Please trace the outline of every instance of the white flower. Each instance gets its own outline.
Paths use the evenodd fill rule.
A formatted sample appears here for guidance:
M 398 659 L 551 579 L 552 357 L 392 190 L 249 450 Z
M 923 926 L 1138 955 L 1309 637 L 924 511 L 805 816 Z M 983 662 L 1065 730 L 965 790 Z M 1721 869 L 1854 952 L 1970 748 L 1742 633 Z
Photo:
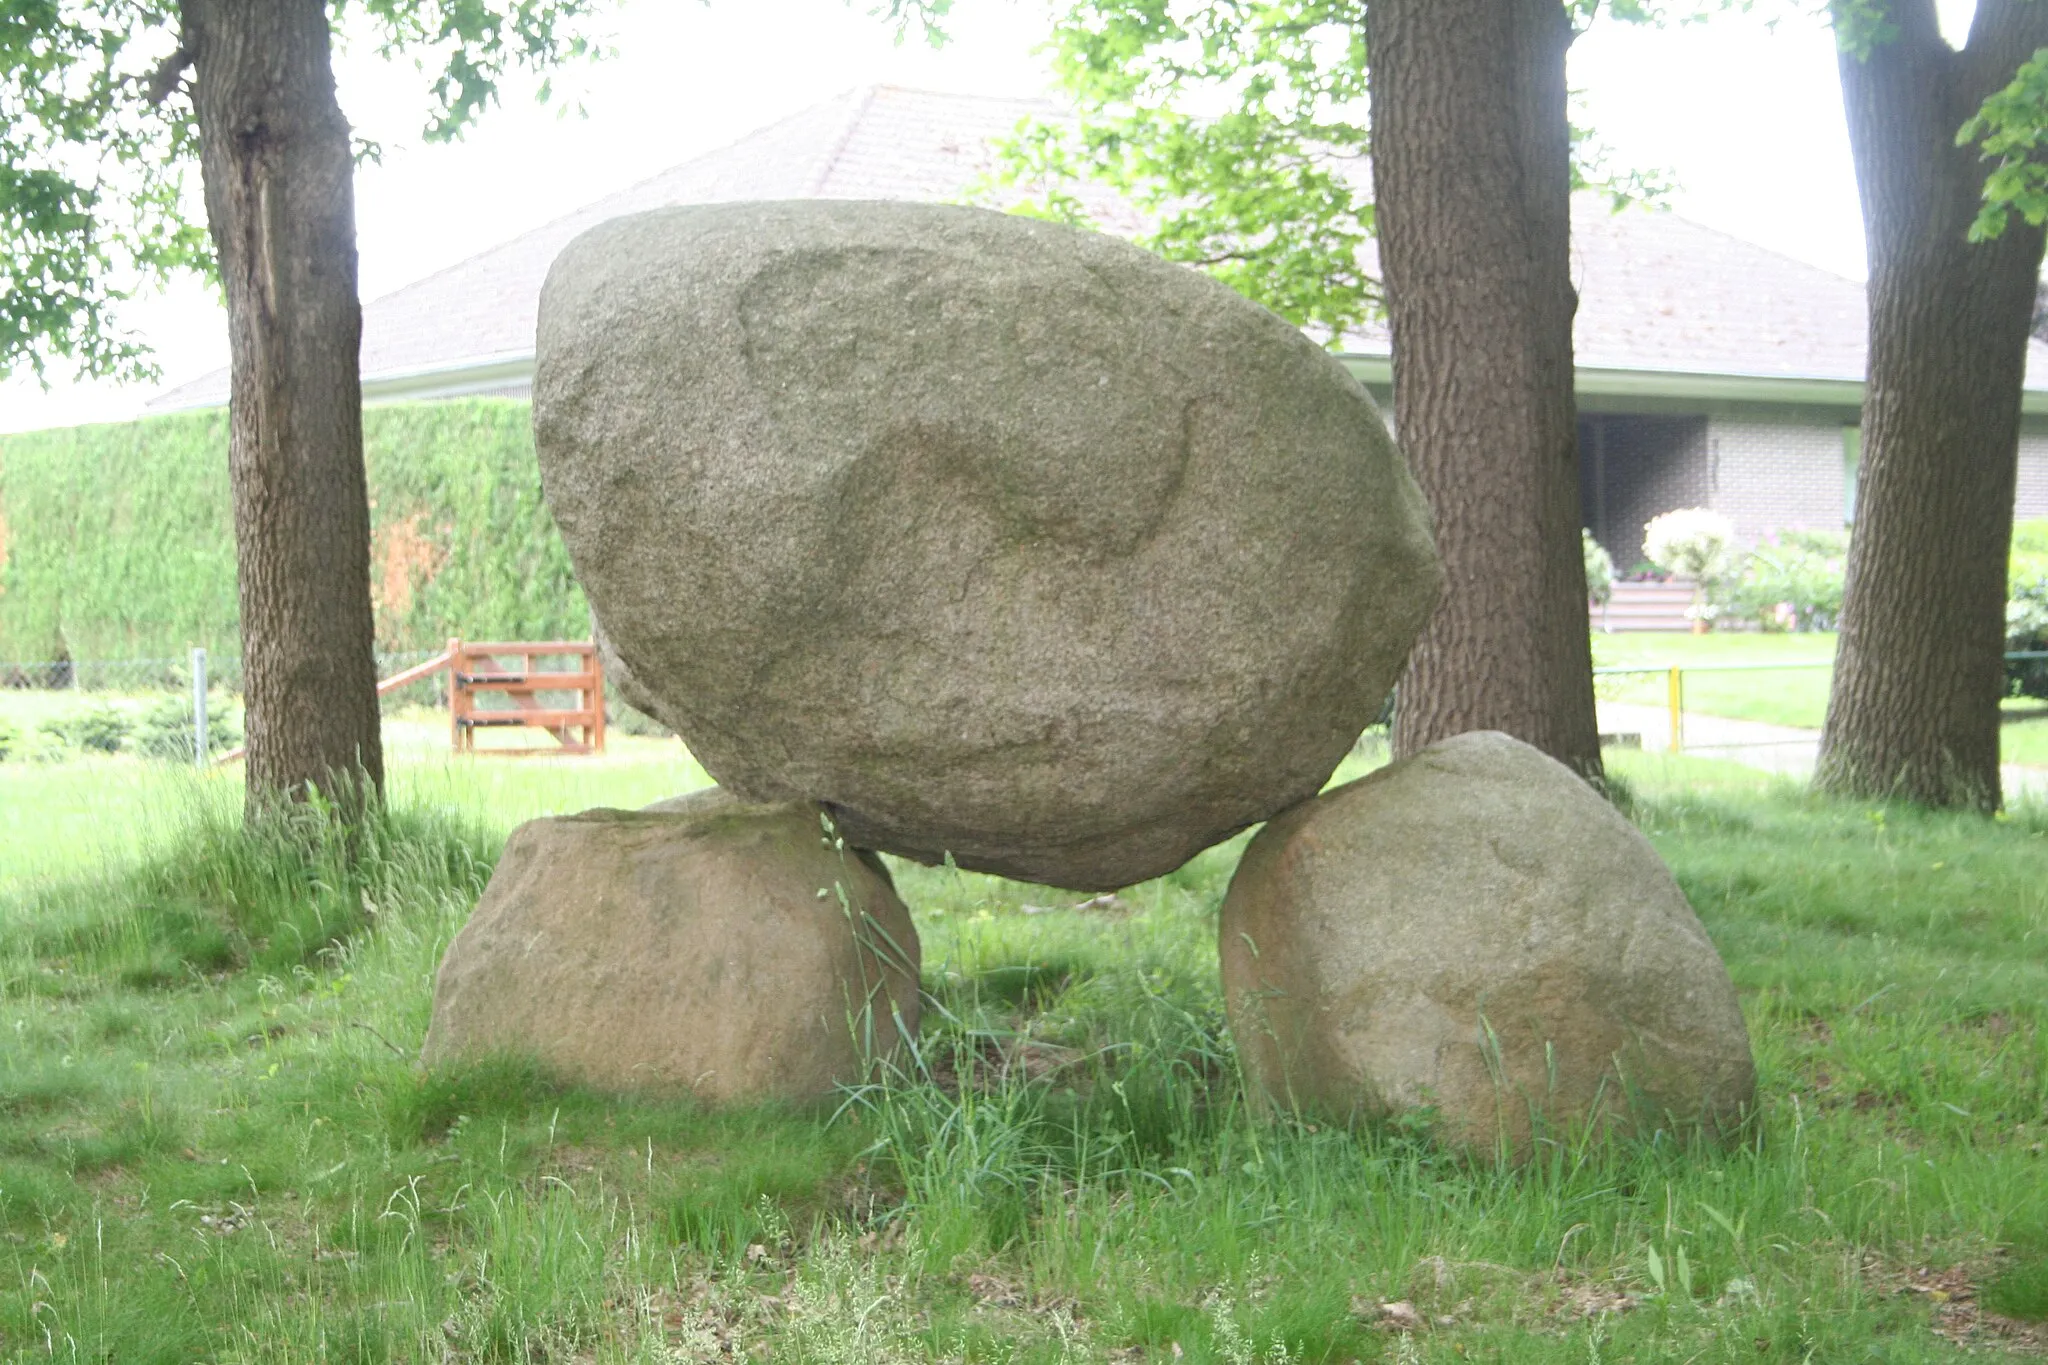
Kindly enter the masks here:
M 1730 565 L 1735 528 L 1726 516 L 1705 508 L 1687 508 L 1670 511 L 1645 524 L 1643 553 L 1647 559 L 1668 572 L 1705 583 L 1725 573 Z

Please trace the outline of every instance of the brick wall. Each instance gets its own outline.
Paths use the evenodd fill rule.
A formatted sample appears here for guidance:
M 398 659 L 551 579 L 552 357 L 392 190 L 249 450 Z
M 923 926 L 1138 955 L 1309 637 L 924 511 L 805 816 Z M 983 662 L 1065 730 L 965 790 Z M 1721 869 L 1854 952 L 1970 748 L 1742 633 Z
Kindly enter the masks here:
M 1643 525 L 1653 517 L 1676 508 L 1707 505 L 1711 485 L 1707 446 L 1708 420 L 1703 417 L 1670 417 L 1603 414 L 1584 418 L 1580 424 L 1582 521 L 1609 552 L 1618 569 L 1625 572 L 1641 559 Z
M 1710 506 L 1731 518 L 1741 544 L 1752 545 L 1775 530 L 1843 530 L 1847 511 L 1843 428 L 1840 424 L 1810 425 L 1717 419 L 1709 421 L 1707 440 L 1712 483 Z
M 2020 442 L 2016 515 L 2020 519 L 2048 518 L 2048 435 L 2023 435 Z

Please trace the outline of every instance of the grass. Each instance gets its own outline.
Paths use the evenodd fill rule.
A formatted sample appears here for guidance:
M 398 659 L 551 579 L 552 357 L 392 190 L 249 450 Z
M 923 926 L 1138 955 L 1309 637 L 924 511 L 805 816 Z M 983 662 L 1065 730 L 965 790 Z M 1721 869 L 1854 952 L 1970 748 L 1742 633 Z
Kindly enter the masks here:
M 2001 738 L 2001 754 L 2004 762 L 2036 767 L 2048 767 L 2048 704 L 2034 699 L 2012 699 L 2005 704 Z
M 1633 813 L 1677 871 L 1741 987 L 1763 1077 L 1760 1115 L 1735 1148 L 1554 1149 L 1520 1171 L 1469 1161 L 1400 1126 L 1356 1133 L 1254 1123 L 1245 1113 L 1215 979 L 1214 916 L 1237 850 L 1226 845 L 1108 905 L 945 869 L 897 868 L 924 941 L 927 1024 L 918 1065 L 830 1111 L 720 1110 L 587 1093 L 516 1066 L 427 1075 L 415 1066 L 436 962 L 476 896 L 509 823 L 540 811 L 643 802 L 702 781 L 674 744 L 595 762 L 419 763 L 395 771 L 393 811 L 352 862 L 318 840 L 252 839 L 239 830 L 234 782 L 101 764 L 39 769 L 0 798 L 39 822 L 0 845 L 0 1114 L 0 1358 L 121 1361 L 681 1361 L 748 1355 L 791 1361 L 1935 1361 L 1961 1358 L 1952 1306 L 1980 1289 L 1971 1346 L 1981 1356 L 2024 1344 L 2048 1280 L 2048 878 L 2048 817 L 2034 810 L 1996 821 L 1818 801 L 1732 765 L 1642 755 L 1617 758 Z
M 1593 636 L 1594 661 L 1597 667 L 1685 668 L 1684 705 L 1686 712 L 1818 730 L 1825 720 L 1831 670 L 1812 665 L 1832 661 L 1837 637 L 1830 633 L 1784 633 L 1728 632 L 1699 635 L 1649 632 L 1602 635 Z M 2048 707 L 2029 699 L 2015 699 L 2005 703 L 2000 755 L 2004 763 L 2048 767 Z M 1597 683 L 1601 697 L 1659 708 L 1667 704 L 1667 679 L 1661 674 L 1603 676 Z M 1744 665 L 1740 671 L 1711 671 L 1725 665 Z
M 1684 707 L 1689 712 L 1805 728 L 1820 728 L 1825 716 L 1831 670 L 1811 665 L 1833 661 L 1835 635 L 1814 633 L 1794 634 L 1730 633 L 1696 635 L 1645 632 L 1594 636 L 1595 666 L 1660 668 L 1676 665 L 1690 670 L 1730 665 L 1784 665 L 1788 667 L 1726 672 L 1688 671 L 1684 678 Z M 1665 706 L 1668 680 L 1660 674 L 1604 676 L 1598 680 L 1601 696 L 1637 704 Z

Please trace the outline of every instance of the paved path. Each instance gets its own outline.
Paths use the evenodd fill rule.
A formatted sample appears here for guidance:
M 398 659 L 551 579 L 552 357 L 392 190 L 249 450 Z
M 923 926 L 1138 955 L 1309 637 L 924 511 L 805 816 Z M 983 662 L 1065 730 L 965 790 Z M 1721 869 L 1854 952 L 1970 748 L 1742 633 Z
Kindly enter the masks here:
M 1685 712 L 1682 716 L 1683 752 L 1692 755 L 1725 759 L 1760 769 L 1803 779 L 1810 776 L 1816 762 L 1820 731 Z M 1661 752 L 1671 749 L 1668 708 L 1600 700 L 1597 704 L 1599 725 L 1602 735 L 1638 734 L 1643 750 Z M 2001 770 L 2003 789 L 2008 797 L 2023 795 L 2048 799 L 2048 769 L 2007 764 Z

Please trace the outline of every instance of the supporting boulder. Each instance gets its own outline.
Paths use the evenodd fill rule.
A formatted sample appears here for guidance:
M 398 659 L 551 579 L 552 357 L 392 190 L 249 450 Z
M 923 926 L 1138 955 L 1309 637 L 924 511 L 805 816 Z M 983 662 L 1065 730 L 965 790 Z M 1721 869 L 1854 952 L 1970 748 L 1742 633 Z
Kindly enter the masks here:
M 1726 969 L 1666 866 L 1639 831 L 1566 767 L 1503 733 L 1459 735 L 1292 809 L 1268 824 L 1248 847 L 1221 911 L 1221 957 L 1229 1016 L 1255 1103 L 1341 1119 L 1431 1113 L 1438 1134 L 1460 1145 L 1527 1156 L 1537 1138 L 1600 1131 L 1728 1133 L 1753 1100 L 1755 1074 L 1745 1025 Z
M 919 948 L 912 922 L 878 859 L 845 847 L 823 827 L 817 807 L 798 803 L 762 806 L 701 795 L 679 812 L 599 810 L 530 822 L 515 830 L 475 913 L 451 946 L 439 972 L 424 1059 L 430 1066 L 506 1054 L 530 1057 L 563 1079 L 602 1088 L 689 1092 L 709 1101 L 807 1100 L 859 1081 L 917 1024 Z

